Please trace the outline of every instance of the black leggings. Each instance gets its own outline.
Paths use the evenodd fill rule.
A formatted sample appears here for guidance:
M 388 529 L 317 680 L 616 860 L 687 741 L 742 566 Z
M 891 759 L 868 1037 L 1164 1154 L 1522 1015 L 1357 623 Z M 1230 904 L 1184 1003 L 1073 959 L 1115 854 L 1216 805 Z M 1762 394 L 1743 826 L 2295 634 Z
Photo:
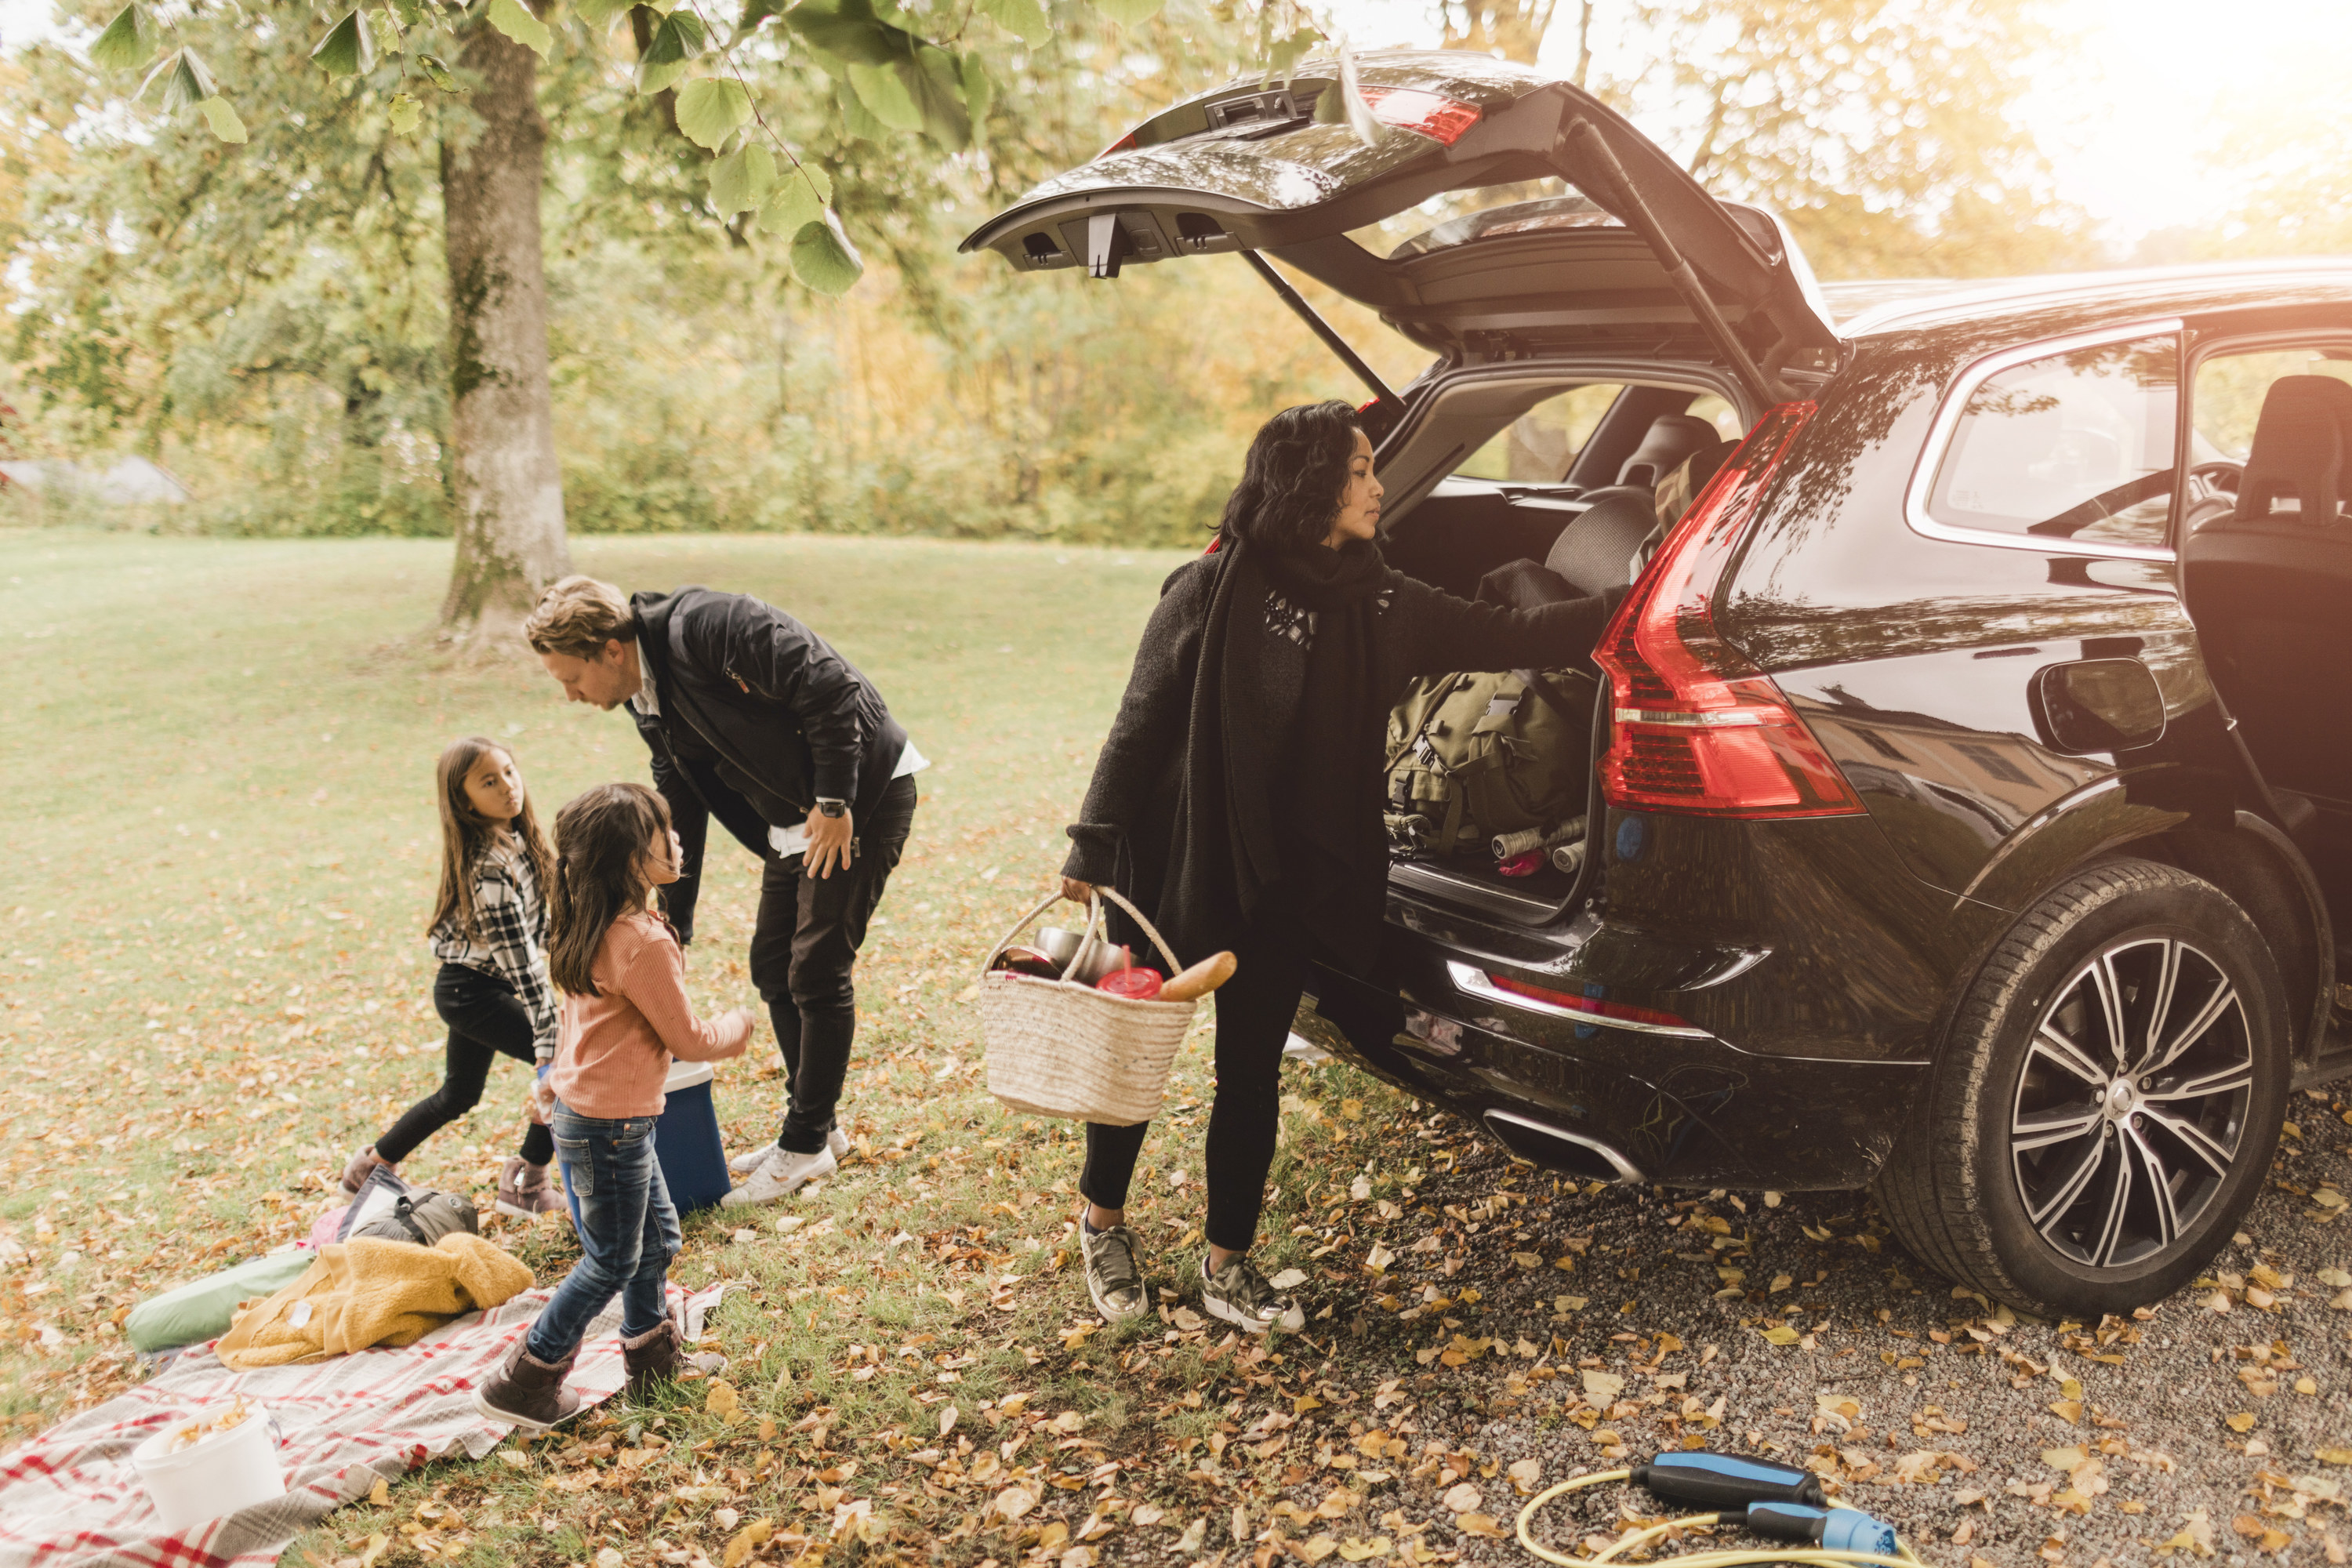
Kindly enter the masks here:
M 431 1134 L 470 1111 L 481 1099 L 489 1068 L 497 1055 L 510 1056 L 535 1070 L 534 1033 L 529 1013 L 510 985 L 501 978 L 465 965 L 444 963 L 433 987 L 436 1010 L 449 1029 L 444 1081 L 430 1094 L 415 1103 L 374 1142 L 377 1156 L 396 1164 Z M 553 1155 L 552 1135 L 547 1125 L 530 1123 L 518 1152 L 528 1163 L 544 1166 Z
M 1307 975 L 1307 962 L 1295 922 L 1270 892 L 1262 913 L 1234 947 L 1238 965 L 1234 978 L 1215 993 L 1214 1058 L 1215 1084 L 1206 1142 L 1207 1238 L 1211 1245 L 1236 1252 L 1253 1246 L 1278 1131 L 1278 1072 Z M 1130 1180 L 1150 1123 L 1124 1127 L 1088 1124 L 1080 1192 L 1089 1202 L 1108 1209 L 1124 1209 Z

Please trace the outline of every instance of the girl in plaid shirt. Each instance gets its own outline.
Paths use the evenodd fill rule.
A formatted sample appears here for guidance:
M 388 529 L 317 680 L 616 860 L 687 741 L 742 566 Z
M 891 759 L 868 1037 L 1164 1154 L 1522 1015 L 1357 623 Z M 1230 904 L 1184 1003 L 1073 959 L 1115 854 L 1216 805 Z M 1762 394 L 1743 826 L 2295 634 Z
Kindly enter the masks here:
M 510 751 L 488 739 L 469 736 L 446 747 L 436 767 L 436 793 L 443 834 L 442 872 L 429 940 L 441 965 L 434 988 L 436 1009 L 448 1028 L 445 1079 L 348 1163 L 342 1176 L 343 1191 L 354 1196 L 375 1167 L 394 1167 L 429 1135 L 472 1110 L 481 1098 L 490 1063 L 501 1053 L 536 1068 L 553 1059 L 559 1017 L 547 966 L 545 893 L 552 861 Z M 546 1178 L 553 1146 L 548 1125 L 533 1117 L 517 1154 L 504 1162 L 497 1211 L 527 1219 L 543 1212 L 567 1212 Z

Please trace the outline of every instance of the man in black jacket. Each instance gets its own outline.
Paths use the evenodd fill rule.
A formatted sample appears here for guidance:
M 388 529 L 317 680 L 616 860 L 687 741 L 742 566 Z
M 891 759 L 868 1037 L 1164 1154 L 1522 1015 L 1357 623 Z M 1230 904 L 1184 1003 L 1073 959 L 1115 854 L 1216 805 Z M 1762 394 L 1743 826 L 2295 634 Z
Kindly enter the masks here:
M 667 910 L 683 942 L 690 939 L 709 821 L 713 816 L 763 862 L 761 900 L 750 952 L 751 978 L 768 1004 L 787 1078 L 789 1103 L 776 1143 L 735 1157 L 730 1167 L 750 1178 L 725 1197 L 729 1206 L 771 1201 L 833 1173 L 848 1145 L 834 1121 L 855 1032 L 854 959 L 910 830 L 918 794 L 912 774 L 926 765 L 869 680 L 804 625 L 758 599 L 692 586 L 624 598 L 612 584 L 576 575 L 551 585 L 524 626 L 530 646 L 570 698 L 609 710 L 626 702 L 651 752 L 653 782 L 668 803 L 684 852 L 683 876 L 666 890 Z

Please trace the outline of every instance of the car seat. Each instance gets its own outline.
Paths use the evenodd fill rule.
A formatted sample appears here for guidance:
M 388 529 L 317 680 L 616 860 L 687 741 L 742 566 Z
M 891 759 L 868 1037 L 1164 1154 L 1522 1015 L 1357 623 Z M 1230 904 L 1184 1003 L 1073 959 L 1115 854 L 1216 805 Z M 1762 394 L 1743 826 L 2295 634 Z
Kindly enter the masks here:
M 1719 443 L 1721 437 L 1710 421 L 1690 415 L 1667 415 L 1654 419 L 1635 450 L 1619 468 L 1617 485 L 1638 485 L 1654 489 L 1662 478 L 1695 453 Z
M 2189 534 L 2180 549 L 2183 590 L 2212 678 L 2259 767 L 2276 791 L 2352 803 L 2352 635 L 2347 635 L 2347 605 L 2352 605 L 2352 521 L 2339 513 L 2346 464 L 2352 456 L 2352 385 L 2327 376 L 2295 375 L 2275 381 L 2264 398 L 2233 512 Z M 2298 801 L 2281 801 L 2291 826 L 2306 814 Z

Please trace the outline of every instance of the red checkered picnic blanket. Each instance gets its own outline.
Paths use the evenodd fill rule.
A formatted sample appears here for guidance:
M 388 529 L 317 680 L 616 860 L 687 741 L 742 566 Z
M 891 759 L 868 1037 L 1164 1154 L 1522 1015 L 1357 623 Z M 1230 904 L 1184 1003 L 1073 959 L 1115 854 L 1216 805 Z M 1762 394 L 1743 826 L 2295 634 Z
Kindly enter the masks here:
M 511 1430 L 478 1415 L 471 1396 L 537 1316 L 550 1292 L 525 1291 L 491 1312 L 467 1314 L 407 1348 L 370 1350 L 312 1364 L 232 1372 L 206 1347 L 189 1351 L 158 1377 L 40 1436 L 0 1459 L 0 1568 L 90 1568 L 121 1563 L 150 1568 L 223 1568 L 269 1565 L 296 1536 L 342 1503 L 369 1493 L 379 1477 L 393 1479 L 458 1446 L 478 1459 Z M 174 1534 L 163 1534 L 130 1454 L 158 1430 L 181 1417 L 226 1408 L 240 1396 L 264 1405 L 279 1427 L 289 1489 L 284 1497 Z M 592 1324 L 569 1383 L 591 1405 L 610 1396 L 625 1381 L 617 1337 L 618 1299 Z M 691 1334 L 719 1295 L 715 1288 L 683 1300 Z

